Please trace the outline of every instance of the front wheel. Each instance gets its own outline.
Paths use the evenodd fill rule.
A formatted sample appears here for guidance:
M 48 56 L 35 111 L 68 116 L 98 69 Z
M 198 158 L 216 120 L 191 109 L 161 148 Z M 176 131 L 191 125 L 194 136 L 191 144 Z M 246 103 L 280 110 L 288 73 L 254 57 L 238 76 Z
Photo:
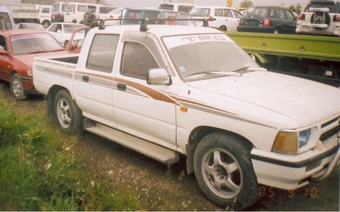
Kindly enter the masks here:
M 194 170 L 197 181 L 201 189 L 208 199 L 220 206 L 233 210 L 241 210 L 251 206 L 258 200 L 258 188 L 257 179 L 252 166 L 250 158 L 250 153 L 240 141 L 240 140 L 233 136 L 227 134 L 215 132 L 204 137 L 200 142 L 196 148 L 194 156 Z
M 62 90 L 57 93 L 55 100 L 55 114 L 57 118 L 59 127 L 64 133 L 69 134 L 73 134 L 80 135 L 83 129 L 83 117 L 81 111 L 74 100 L 73 100 L 68 92 L 64 90 Z
M 28 96 L 24 89 L 22 82 L 18 74 L 14 74 L 11 78 L 10 86 L 10 90 L 14 96 L 16 100 L 26 100 Z

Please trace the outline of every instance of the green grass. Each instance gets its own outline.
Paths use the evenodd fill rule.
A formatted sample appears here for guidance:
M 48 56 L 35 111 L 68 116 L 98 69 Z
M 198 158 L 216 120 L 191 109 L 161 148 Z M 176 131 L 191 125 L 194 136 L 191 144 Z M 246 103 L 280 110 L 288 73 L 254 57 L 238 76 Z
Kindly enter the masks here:
M 138 210 L 138 203 L 129 197 L 127 193 L 123 196 L 119 195 L 110 189 L 109 182 L 95 180 L 97 183 L 93 183 L 88 173 L 82 169 L 77 160 L 63 148 L 68 143 L 77 142 L 77 138 L 64 135 L 58 132 L 45 114 L 41 115 L 35 114 L 21 114 L 15 113 L 10 105 L 0 100 L 0 207 L 0 211 L 17 210 L 55 210 L 59 211 L 100 210 Z

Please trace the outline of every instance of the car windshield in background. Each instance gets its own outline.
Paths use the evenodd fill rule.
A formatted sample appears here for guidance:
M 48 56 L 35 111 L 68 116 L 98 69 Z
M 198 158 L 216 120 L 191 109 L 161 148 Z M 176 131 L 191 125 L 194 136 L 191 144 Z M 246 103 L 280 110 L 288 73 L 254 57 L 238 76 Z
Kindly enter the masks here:
M 221 35 L 197 35 L 193 36 L 185 36 L 167 37 L 163 39 L 169 51 L 172 59 L 178 71 L 184 79 L 188 81 L 233 75 L 233 72 L 241 70 L 245 68 L 252 67 L 257 70 L 259 67 L 243 50 L 225 36 Z M 218 52 L 218 54 L 214 53 Z
M 67 33 L 72 33 L 77 29 L 83 27 L 83 25 L 72 25 L 64 24 L 64 32 Z
M 210 13 L 210 9 L 208 8 L 195 8 L 195 7 L 191 9 L 189 13 L 192 16 L 196 16 L 205 17 L 209 15 Z
M 64 50 L 62 46 L 50 35 L 45 33 L 41 34 L 36 34 L 14 35 L 10 37 L 11 42 L 12 52 L 15 55 L 20 55 L 36 53 L 42 52 L 46 52 L 59 51 Z

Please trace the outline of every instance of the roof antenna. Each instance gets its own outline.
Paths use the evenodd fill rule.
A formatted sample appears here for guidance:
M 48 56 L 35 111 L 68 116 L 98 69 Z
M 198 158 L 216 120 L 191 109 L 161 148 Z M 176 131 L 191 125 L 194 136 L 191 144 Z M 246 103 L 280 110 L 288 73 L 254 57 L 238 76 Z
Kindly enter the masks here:
M 148 31 L 147 23 L 149 19 L 147 18 L 143 20 L 142 21 L 140 27 L 140 31 L 144 32 Z

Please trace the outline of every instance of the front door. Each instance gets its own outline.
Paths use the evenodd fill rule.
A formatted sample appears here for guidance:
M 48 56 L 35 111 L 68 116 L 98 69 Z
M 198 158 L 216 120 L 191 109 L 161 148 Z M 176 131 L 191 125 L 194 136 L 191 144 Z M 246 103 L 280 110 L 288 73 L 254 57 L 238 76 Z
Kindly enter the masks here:
M 135 32 L 135 34 L 131 33 L 126 36 L 122 51 L 120 70 L 116 72 L 115 79 L 118 88 L 113 91 L 114 111 L 115 117 L 119 128 L 123 131 L 157 144 L 173 149 L 177 148 L 175 140 L 176 136 L 175 103 L 171 96 L 174 96 L 178 88 L 175 84 L 167 86 L 156 86 L 148 85 L 146 79 L 148 70 L 156 68 L 166 68 L 165 61 L 156 38 L 149 34 L 142 32 Z

